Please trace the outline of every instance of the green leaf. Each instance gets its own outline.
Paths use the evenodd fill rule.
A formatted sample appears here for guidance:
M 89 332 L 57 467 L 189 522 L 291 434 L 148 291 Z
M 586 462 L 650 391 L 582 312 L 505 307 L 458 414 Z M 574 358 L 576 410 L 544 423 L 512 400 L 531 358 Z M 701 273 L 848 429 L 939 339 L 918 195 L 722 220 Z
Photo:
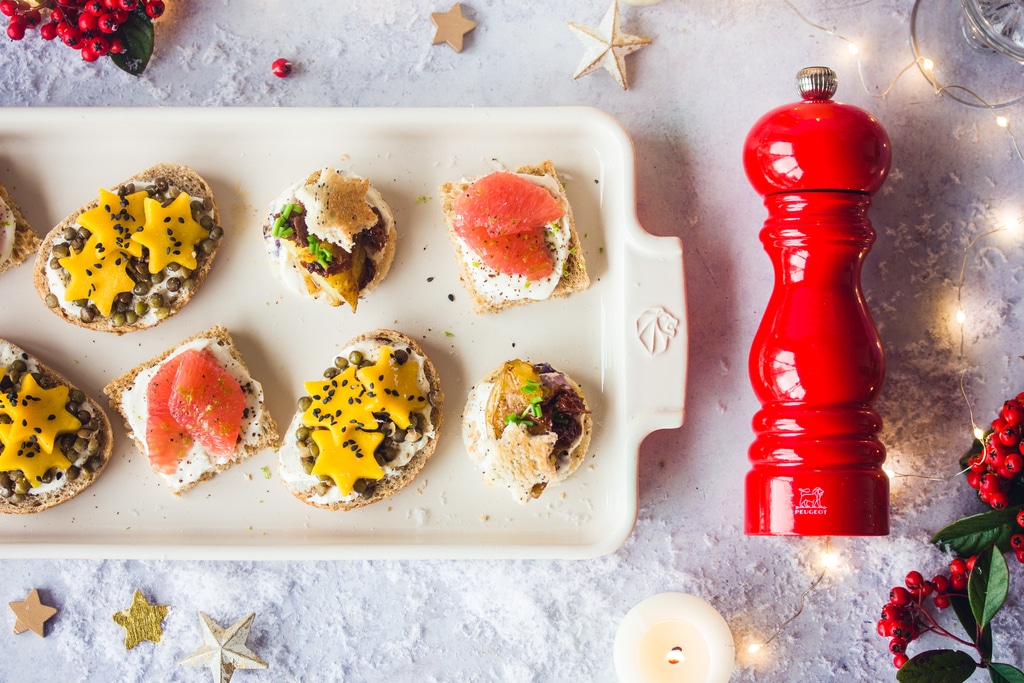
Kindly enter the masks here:
M 1009 539 L 1017 531 L 1016 517 L 1022 508 L 1020 505 L 1002 510 L 993 510 L 963 518 L 943 528 L 932 537 L 931 542 L 940 547 L 949 549 L 961 556 L 969 556 L 978 554 L 994 544 L 1004 551 L 1009 550 Z
M 152 20 L 145 12 L 141 3 L 136 10 L 131 12 L 128 19 L 122 24 L 116 34 L 123 40 L 125 47 L 124 52 L 117 54 L 111 53 L 110 57 L 117 66 L 128 73 L 136 76 L 140 74 L 146 69 L 154 48 L 154 30 Z
M 953 650 L 932 650 L 918 654 L 907 662 L 897 673 L 896 679 L 902 683 L 962 683 L 970 678 L 977 669 L 977 664 L 971 656 L 961 651 Z
M 970 602 L 966 596 L 958 595 L 950 595 L 950 601 L 951 605 L 961 624 L 967 636 L 979 649 L 982 658 L 987 661 L 991 659 L 993 646 L 992 639 L 991 624 L 982 629 L 980 639 L 978 635 L 978 627 L 970 606 Z
M 984 628 L 1002 607 L 1007 597 L 1009 584 L 1009 571 L 1003 554 L 990 546 L 978 556 L 968 582 L 968 594 L 972 613 L 980 626 Z
M 989 674 L 993 683 L 1024 683 L 1024 672 L 1009 664 L 993 663 L 989 665 Z

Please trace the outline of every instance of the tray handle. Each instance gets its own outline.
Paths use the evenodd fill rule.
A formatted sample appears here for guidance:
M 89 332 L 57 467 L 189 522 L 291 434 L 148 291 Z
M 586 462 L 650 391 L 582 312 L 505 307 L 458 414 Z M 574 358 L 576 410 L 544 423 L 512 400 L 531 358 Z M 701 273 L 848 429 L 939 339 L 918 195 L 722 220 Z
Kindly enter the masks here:
M 656 430 L 678 428 L 684 421 L 688 349 L 688 334 L 682 244 L 678 237 L 654 236 L 639 228 L 625 244 L 628 251 L 624 298 L 626 371 L 632 375 L 626 383 L 631 387 L 629 416 L 639 434 L 644 435 Z

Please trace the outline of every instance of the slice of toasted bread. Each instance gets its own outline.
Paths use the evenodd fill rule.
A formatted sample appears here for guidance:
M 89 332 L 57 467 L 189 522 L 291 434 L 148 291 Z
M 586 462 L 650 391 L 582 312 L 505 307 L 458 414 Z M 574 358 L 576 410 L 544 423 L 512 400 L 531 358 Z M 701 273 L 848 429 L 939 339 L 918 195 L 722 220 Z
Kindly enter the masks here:
M 7 206 L 14 218 L 15 225 L 14 240 L 9 258 L 0 261 L 0 273 L 20 264 L 37 252 L 42 241 L 23 215 L 19 207 L 2 183 L 0 183 L 0 201 Z
M 487 415 L 488 406 L 492 404 L 492 391 L 501 391 L 501 376 L 505 367 L 504 363 L 489 373 L 471 388 L 463 414 L 462 433 L 464 444 L 471 458 L 481 469 L 484 481 L 489 485 L 507 488 L 515 500 L 524 504 L 540 495 L 549 486 L 560 484 L 576 471 L 587 455 L 593 427 L 593 421 L 581 387 L 565 373 L 542 364 L 532 364 L 534 368 L 543 367 L 540 384 L 545 386 L 545 411 L 554 409 L 547 406 L 547 392 L 562 379 L 581 402 L 582 411 L 560 414 L 560 420 L 577 420 L 580 434 L 570 443 L 560 446 L 555 431 L 533 434 L 530 428 L 534 427 L 529 414 L 506 418 L 500 436 L 496 437 Z M 525 388 L 515 387 L 513 401 L 523 401 L 530 392 Z M 549 368 L 553 378 L 545 379 Z M 537 395 L 542 395 L 538 386 Z
M 444 183 L 440 189 L 442 200 L 442 209 L 448 230 L 449 239 L 454 249 L 459 270 L 460 279 L 470 296 L 474 312 L 481 314 L 498 312 L 511 307 L 538 301 L 535 294 L 539 290 L 519 285 L 501 285 L 502 279 L 509 276 L 503 275 L 484 265 L 454 229 L 456 199 L 472 185 L 473 180 Z M 557 282 L 546 298 L 564 297 L 587 288 L 590 282 L 571 206 L 552 162 L 547 160 L 538 165 L 520 166 L 515 172 L 523 176 L 549 179 L 554 182 L 537 182 L 549 191 L 565 209 L 563 225 L 569 232 L 563 263 L 559 269 L 556 259 L 556 272 Z M 487 284 L 486 290 L 481 286 L 483 282 Z
M 315 468 L 319 458 L 334 458 L 346 455 L 342 449 L 321 450 L 319 444 L 331 439 L 328 428 L 319 423 L 306 424 L 302 416 L 316 412 L 322 394 L 316 393 L 304 397 L 285 435 L 279 453 L 281 481 L 295 497 L 310 505 L 331 510 L 347 510 L 368 505 L 389 497 L 405 487 L 417 476 L 436 449 L 443 416 L 443 395 L 436 369 L 421 347 L 407 335 L 391 330 L 378 329 L 358 336 L 348 342 L 321 381 L 332 396 L 339 387 L 354 386 L 348 381 L 353 378 L 361 385 L 356 389 L 355 402 L 365 401 L 372 406 L 375 422 L 368 431 L 380 434 L 380 442 L 372 453 L 373 463 L 365 462 L 372 469 L 378 469 L 379 478 L 357 477 L 343 462 L 336 467 L 325 460 L 320 465 L 333 471 L 344 470 L 342 484 L 328 475 L 321 477 Z M 417 361 L 416 383 L 422 399 L 413 402 L 420 409 L 411 411 L 410 424 L 403 430 L 401 411 L 393 411 L 399 416 L 388 416 L 385 409 L 368 402 L 382 391 L 361 377 L 356 368 L 376 368 L 384 347 L 390 348 L 394 356 L 385 360 L 389 367 L 404 366 L 410 362 Z M 334 418 L 350 423 L 350 413 L 339 411 Z M 398 395 L 386 386 L 383 394 Z M 312 454 L 310 443 L 314 443 L 319 455 Z M 348 493 L 342 492 L 341 485 L 353 487 Z M 308 433 L 304 441 L 300 441 L 301 429 Z M 324 434 L 324 438 L 314 439 L 313 432 Z M 348 362 L 361 360 L 352 353 L 361 354 L 362 364 Z M 347 403 L 339 398 L 338 406 Z M 367 457 L 358 453 L 355 458 Z
M 226 329 L 220 325 L 195 334 L 150 360 L 132 369 L 108 384 L 104 389 L 111 405 L 123 415 L 128 433 L 144 456 L 150 457 L 146 434 L 149 411 L 147 396 L 149 382 L 163 363 L 188 349 L 210 350 L 218 362 L 238 383 L 245 398 L 245 407 L 238 439 L 230 459 L 220 462 L 209 454 L 198 441 L 194 440 L 186 456 L 179 461 L 174 473 L 160 473 L 171 492 L 179 496 L 196 485 L 267 448 L 276 448 L 278 441 L 277 425 L 266 408 L 261 384 L 252 378 L 238 350 Z
M 355 312 L 359 299 L 374 290 L 389 272 L 396 252 L 397 232 L 394 214 L 382 195 L 367 179 L 350 172 L 341 173 L 330 167 L 313 172 L 305 179 L 289 186 L 270 205 L 263 232 L 266 249 L 275 275 L 290 289 L 302 295 L 337 306 L 347 302 Z M 309 246 L 314 237 L 333 257 L 327 268 L 317 260 L 317 249 Z M 301 207 L 287 223 L 281 222 L 283 208 L 290 204 Z M 357 245 L 363 260 L 356 265 Z M 354 276 L 356 266 L 363 270 L 358 276 Z M 348 273 L 337 271 L 345 263 L 350 264 L 342 269 Z
M 161 163 L 147 169 L 108 189 L 114 194 L 146 191 L 163 205 L 185 192 L 193 204 L 192 217 L 202 228 L 194 231 L 192 222 L 187 226 L 195 243 L 172 252 L 173 246 L 156 250 L 164 253 L 155 257 L 149 246 L 141 250 L 142 256 L 129 255 L 125 246 L 134 240 L 134 235 L 124 237 L 120 245 L 99 244 L 96 254 L 109 254 L 112 261 L 104 272 L 116 273 L 128 291 L 118 294 L 106 315 L 89 295 L 76 300 L 68 299 L 69 271 L 60 264 L 66 251 L 75 256 L 81 255 L 88 241 L 82 237 L 89 232 L 77 222 L 81 215 L 100 206 L 99 198 L 92 200 L 69 215 L 49 232 L 44 239 L 35 262 L 34 279 L 35 288 L 49 309 L 68 322 L 94 330 L 122 334 L 154 326 L 178 312 L 192 297 L 210 271 L 223 236 L 219 209 L 210 184 L 190 168 L 179 164 Z M 186 267 L 173 260 L 153 275 L 149 266 L 169 258 L 188 260 L 190 255 L 195 258 L 196 268 Z M 120 226 L 118 213 L 111 210 L 111 224 Z M 119 208 L 127 215 L 128 211 L 123 203 Z M 182 248 L 180 236 L 174 245 Z
M 9 341 L 0 339 L 0 513 L 34 513 L 64 502 L 80 493 L 97 479 L 110 460 L 113 438 L 110 421 L 100 405 L 57 372 Z M 41 422 L 58 427 L 48 435 L 45 424 L 33 425 L 28 413 L 18 413 L 19 409 L 29 405 L 45 406 L 50 400 L 53 410 Z M 16 422 L 31 429 L 34 435 L 24 440 L 11 429 Z M 52 437 L 54 449 L 46 450 L 44 443 Z M 36 401 L 26 400 L 31 395 Z

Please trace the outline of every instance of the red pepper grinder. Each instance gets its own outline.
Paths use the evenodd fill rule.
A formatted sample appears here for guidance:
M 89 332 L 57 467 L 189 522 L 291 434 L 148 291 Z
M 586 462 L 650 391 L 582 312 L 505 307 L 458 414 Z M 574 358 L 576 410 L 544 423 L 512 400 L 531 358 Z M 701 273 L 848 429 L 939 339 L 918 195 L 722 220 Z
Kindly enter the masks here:
M 748 179 L 763 199 L 769 215 L 759 236 L 774 266 L 774 288 L 750 351 L 749 370 L 753 389 L 762 406 L 753 419 L 755 438 L 748 452 L 752 467 L 746 478 L 745 532 L 754 535 L 886 535 L 889 529 L 889 480 L 881 468 L 886 450 L 877 437 L 882 421 L 872 405 L 885 379 L 882 344 L 863 297 L 860 281 L 862 264 L 876 237 L 867 215 L 872 195 L 881 187 L 890 169 L 891 151 L 887 134 L 875 118 L 859 108 L 831 101 L 837 86 L 836 73 L 823 66 L 800 70 L 797 81 L 803 101 L 771 110 L 754 125 L 745 142 L 744 164 Z

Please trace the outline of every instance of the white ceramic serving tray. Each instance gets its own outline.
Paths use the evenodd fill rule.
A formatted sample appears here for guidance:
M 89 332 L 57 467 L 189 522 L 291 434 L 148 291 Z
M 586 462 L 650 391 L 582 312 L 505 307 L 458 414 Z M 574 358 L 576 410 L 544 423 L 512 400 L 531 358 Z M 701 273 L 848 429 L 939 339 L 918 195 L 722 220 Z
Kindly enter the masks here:
M 349 337 L 377 327 L 395 328 L 419 340 L 438 368 L 447 403 L 439 448 L 416 481 L 390 499 L 351 512 L 329 512 L 306 506 L 286 492 L 278 479 L 276 454 L 268 450 L 178 498 L 169 494 L 127 437 L 120 414 L 108 410 L 117 439 L 111 463 L 95 485 L 65 504 L 34 515 L 0 515 L 0 557 L 315 559 L 386 557 L 583 558 L 613 552 L 630 536 L 637 515 L 638 446 L 649 432 L 682 424 L 688 338 L 680 240 L 648 235 L 637 222 L 634 156 L 630 138 L 616 121 L 598 110 L 583 108 L 452 109 L 248 109 L 234 108 L 0 109 L 0 176 L 41 234 L 105 188 L 158 161 L 190 165 L 212 184 L 222 212 L 225 239 L 208 280 L 184 310 L 156 328 L 119 337 L 68 325 L 47 310 L 33 289 L 30 263 L 0 275 L 0 335 L 29 350 L 105 404 L 101 389 L 109 380 L 202 329 L 221 323 L 229 329 L 255 378 L 263 384 L 270 411 L 283 430 L 289 422 L 304 381 L 317 379 Z M 475 315 L 458 278 L 441 213 L 437 187 L 446 181 L 542 161 L 551 158 L 566 184 L 593 285 L 583 293 L 486 316 Z M 352 311 L 303 299 L 284 290 L 271 275 L 263 250 L 261 227 L 267 204 L 286 186 L 328 164 L 369 177 L 394 209 L 400 237 L 390 276 Z M 589 457 L 572 479 L 525 506 L 516 503 L 506 491 L 485 486 L 461 444 L 460 415 L 469 387 L 494 366 L 513 357 L 550 362 L 579 380 L 593 410 L 595 427 Z

